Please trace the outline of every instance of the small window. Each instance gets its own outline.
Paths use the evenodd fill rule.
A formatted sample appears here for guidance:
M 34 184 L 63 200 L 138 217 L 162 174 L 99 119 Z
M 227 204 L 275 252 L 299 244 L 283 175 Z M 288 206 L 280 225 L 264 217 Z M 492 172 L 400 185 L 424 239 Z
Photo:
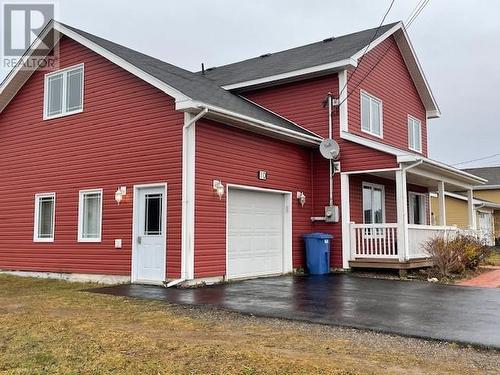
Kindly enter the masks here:
M 379 137 L 383 137 L 383 114 L 382 101 L 370 95 L 363 91 L 361 91 L 361 129 L 365 132 Z
M 70 68 L 45 75 L 44 110 L 44 119 L 49 119 L 63 116 L 81 112 L 83 109 L 83 64 L 75 67 Z
M 422 147 L 421 126 L 421 122 L 417 119 L 413 117 L 409 116 L 408 119 L 408 134 L 409 148 L 414 151 L 418 152 L 422 152 Z
M 145 214 L 144 235 L 162 235 L 162 194 L 145 194 Z
M 34 242 L 54 242 L 55 210 L 55 193 L 46 193 L 44 194 L 35 194 L 35 209 L 34 232 Z
M 79 196 L 79 212 L 78 235 L 78 242 L 101 242 L 102 205 L 102 189 L 98 189 L 96 190 L 90 190 L 80 191 Z

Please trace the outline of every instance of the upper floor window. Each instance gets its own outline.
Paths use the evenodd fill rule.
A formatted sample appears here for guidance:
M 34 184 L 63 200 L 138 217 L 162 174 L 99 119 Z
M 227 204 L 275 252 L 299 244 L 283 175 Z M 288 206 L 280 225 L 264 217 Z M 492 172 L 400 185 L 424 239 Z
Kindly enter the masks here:
M 102 189 L 96 189 L 94 190 L 82 190 L 79 194 L 79 210 L 78 233 L 78 242 L 101 242 L 102 205 Z
M 42 194 L 36 194 L 35 197 L 34 239 L 35 242 L 53 242 L 54 238 L 55 210 L 55 193 L 44 193 Z
M 44 96 L 44 119 L 49 119 L 63 116 L 81 112 L 83 109 L 83 79 L 84 69 L 83 64 L 77 66 L 54 72 L 45 75 Z
M 378 137 L 383 137 L 383 116 L 382 101 L 379 99 L 361 90 L 361 127 L 362 131 L 369 133 Z
M 422 152 L 422 146 L 421 125 L 421 121 L 411 116 L 408 116 L 408 136 L 409 148 L 414 151 L 418 152 Z

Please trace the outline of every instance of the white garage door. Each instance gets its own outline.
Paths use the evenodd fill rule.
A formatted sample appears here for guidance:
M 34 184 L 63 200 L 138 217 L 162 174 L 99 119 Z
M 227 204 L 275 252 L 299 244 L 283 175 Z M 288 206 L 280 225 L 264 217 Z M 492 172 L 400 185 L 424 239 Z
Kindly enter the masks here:
M 227 274 L 228 278 L 239 278 L 269 275 L 284 273 L 284 220 L 285 194 L 272 193 L 231 188 L 228 195 L 228 245 Z

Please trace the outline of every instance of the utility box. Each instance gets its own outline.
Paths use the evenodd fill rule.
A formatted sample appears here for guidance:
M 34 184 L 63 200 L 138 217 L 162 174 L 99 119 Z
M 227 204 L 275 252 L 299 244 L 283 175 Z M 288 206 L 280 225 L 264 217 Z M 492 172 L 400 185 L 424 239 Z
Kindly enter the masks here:
M 325 206 L 325 222 L 331 222 L 335 223 L 339 222 L 339 207 L 335 205 L 331 205 L 333 206 Z

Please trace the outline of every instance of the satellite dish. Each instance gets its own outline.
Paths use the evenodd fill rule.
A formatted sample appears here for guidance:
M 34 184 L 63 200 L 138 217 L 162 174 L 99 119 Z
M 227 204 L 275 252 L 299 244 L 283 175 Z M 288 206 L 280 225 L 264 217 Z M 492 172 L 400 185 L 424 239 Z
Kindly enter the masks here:
M 328 138 L 322 141 L 320 145 L 320 152 L 323 157 L 330 160 L 335 159 L 337 159 L 340 153 L 340 148 L 338 144 L 335 140 Z

